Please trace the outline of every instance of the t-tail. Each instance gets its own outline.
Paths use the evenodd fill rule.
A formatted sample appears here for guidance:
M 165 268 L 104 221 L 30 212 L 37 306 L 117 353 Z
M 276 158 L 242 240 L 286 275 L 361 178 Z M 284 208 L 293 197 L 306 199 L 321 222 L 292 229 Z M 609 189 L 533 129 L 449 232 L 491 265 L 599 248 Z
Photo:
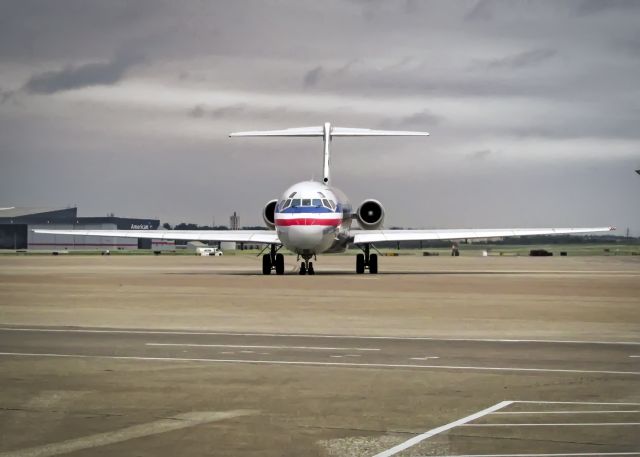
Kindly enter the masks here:
M 377 130 L 357 128 L 337 127 L 333 127 L 328 121 L 322 126 L 292 128 L 280 130 L 235 132 L 228 135 L 231 137 L 257 137 L 261 136 L 284 137 L 322 137 L 324 142 L 323 167 L 323 182 L 328 185 L 330 181 L 330 144 L 332 137 L 336 137 L 340 136 L 347 137 L 372 136 L 429 136 L 428 132 L 404 131 Z

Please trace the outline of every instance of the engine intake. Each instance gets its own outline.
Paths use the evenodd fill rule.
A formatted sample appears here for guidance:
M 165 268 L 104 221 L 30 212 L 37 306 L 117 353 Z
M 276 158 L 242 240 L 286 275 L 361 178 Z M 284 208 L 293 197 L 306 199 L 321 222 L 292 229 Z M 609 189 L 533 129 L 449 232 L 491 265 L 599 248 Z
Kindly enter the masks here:
M 263 210 L 263 219 L 266 225 L 270 229 L 275 229 L 275 210 L 278 200 L 275 199 L 268 202 L 265 206 Z
M 367 199 L 359 207 L 356 213 L 356 215 L 359 224 L 363 229 L 368 230 L 376 229 L 382 226 L 385 216 L 385 212 L 384 208 L 379 201 L 372 199 Z

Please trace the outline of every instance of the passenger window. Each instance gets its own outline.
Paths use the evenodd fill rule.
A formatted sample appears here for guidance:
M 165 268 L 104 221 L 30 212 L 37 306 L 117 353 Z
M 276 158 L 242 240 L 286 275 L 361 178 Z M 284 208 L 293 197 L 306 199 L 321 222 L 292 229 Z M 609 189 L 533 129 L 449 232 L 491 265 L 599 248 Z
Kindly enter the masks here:
M 311 206 L 311 199 L 302 199 L 302 206 Z
M 312 202 L 312 206 L 319 207 L 323 206 L 322 205 L 322 203 L 320 199 L 313 199 Z
M 293 207 L 297 207 L 300 206 L 301 202 L 301 200 L 299 199 L 292 199 L 292 205 Z

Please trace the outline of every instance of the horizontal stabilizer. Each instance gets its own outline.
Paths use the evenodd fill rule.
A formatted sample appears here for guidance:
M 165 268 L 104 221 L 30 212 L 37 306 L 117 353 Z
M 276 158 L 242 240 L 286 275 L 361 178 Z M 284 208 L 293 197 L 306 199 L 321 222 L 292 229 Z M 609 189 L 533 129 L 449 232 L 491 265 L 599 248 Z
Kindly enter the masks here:
M 258 137 L 262 136 L 285 137 L 289 136 L 294 137 L 321 137 L 325 136 L 325 128 L 322 126 L 293 128 L 278 130 L 254 131 L 235 132 L 228 135 L 231 137 Z M 360 128 L 336 127 L 330 127 L 328 134 L 329 137 L 340 136 L 346 137 L 367 136 L 429 136 L 429 132 L 405 131 L 381 130 L 376 130 Z

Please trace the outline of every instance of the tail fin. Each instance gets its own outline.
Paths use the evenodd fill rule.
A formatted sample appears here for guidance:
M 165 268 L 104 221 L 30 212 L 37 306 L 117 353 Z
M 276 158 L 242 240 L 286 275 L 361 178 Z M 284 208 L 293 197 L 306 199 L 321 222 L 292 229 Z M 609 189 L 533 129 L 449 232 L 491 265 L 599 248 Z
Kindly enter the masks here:
M 330 152 L 329 145 L 332 137 L 342 136 L 347 137 L 370 136 L 429 136 L 428 132 L 400 131 L 376 130 L 357 128 L 333 127 L 327 122 L 322 126 L 318 126 L 286 129 L 282 130 L 256 131 L 235 132 L 228 135 L 231 137 L 258 137 L 262 136 L 273 137 L 323 137 L 324 141 L 324 161 L 323 165 L 324 183 L 328 184 L 330 179 Z

